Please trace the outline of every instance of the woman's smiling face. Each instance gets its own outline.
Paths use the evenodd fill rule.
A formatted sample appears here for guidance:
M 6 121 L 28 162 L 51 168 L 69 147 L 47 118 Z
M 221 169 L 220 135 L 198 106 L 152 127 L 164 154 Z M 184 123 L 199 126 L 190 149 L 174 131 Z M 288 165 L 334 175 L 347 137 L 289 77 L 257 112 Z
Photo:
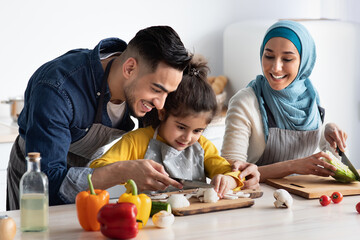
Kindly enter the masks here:
M 281 90 L 285 88 L 290 85 L 297 76 L 300 64 L 300 56 L 297 49 L 293 43 L 289 40 L 281 37 L 273 37 L 266 43 L 262 57 L 262 67 L 264 75 L 269 83 L 272 89 L 277 90 Z

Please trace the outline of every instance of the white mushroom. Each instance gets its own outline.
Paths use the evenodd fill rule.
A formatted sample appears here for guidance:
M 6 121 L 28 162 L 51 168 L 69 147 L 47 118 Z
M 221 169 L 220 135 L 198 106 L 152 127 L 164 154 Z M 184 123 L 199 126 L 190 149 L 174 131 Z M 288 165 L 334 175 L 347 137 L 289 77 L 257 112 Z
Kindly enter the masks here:
M 204 202 L 209 203 L 214 203 L 218 201 L 219 199 L 219 198 L 216 191 L 215 192 L 214 188 L 207 188 L 204 192 Z
M 152 220 L 155 226 L 159 227 L 160 228 L 164 228 L 168 227 L 172 225 L 175 219 L 174 215 L 171 213 L 163 210 L 153 215 Z
M 172 194 L 168 199 L 167 201 L 171 206 L 173 209 L 182 208 L 190 206 L 190 203 L 188 199 L 182 194 Z
M 152 195 L 150 195 L 151 200 L 164 200 L 168 198 L 169 197 L 168 194 L 164 193 L 160 194 Z
M 204 193 L 206 189 L 207 188 L 199 188 L 196 193 L 196 197 L 198 198 L 204 195 Z
M 275 207 L 277 208 L 281 207 L 285 207 L 289 208 L 291 207 L 293 203 L 293 199 L 289 192 L 283 189 L 278 189 L 273 193 L 274 197 L 276 200 L 274 203 Z
M 236 195 L 240 198 L 249 198 L 250 197 L 250 193 L 245 193 L 241 191 L 237 192 L 236 191 Z

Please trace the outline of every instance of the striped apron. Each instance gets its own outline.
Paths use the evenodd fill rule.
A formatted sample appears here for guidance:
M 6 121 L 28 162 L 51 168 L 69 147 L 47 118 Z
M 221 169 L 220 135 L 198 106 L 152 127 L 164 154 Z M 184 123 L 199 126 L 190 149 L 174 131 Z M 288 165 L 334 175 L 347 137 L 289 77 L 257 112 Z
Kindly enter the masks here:
M 267 141 L 264 152 L 260 158 L 255 164 L 259 166 L 267 165 L 288 160 L 301 158 L 312 155 L 315 151 L 318 146 L 320 140 L 321 134 L 321 129 L 314 130 L 308 131 L 300 131 L 284 129 L 277 128 L 274 118 L 268 107 L 265 105 L 266 110 L 268 118 L 268 124 L 269 132 Z M 324 108 L 318 107 L 322 122 L 323 122 L 325 113 Z
M 107 65 L 104 76 L 102 80 L 102 86 L 96 114 L 94 122 L 86 135 L 78 141 L 71 143 L 67 157 L 67 166 L 68 170 L 72 167 L 80 167 L 74 175 L 83 176 L 89 172 L 88 165 L 91 161 L 101 156 L 104 152 L 104 146 L 119 138 L 127 131 L 133 129 L 134 125 L 130 118 L 127 119 L 125 114 L 121 128 L 122 130 L 109 127 L 102 125 L 102 112 L 108 76 L 113 60 L 111 60 Z M 26 171 L 26 163 L 25 140 L 20 136 L 18 136 L 12 148 L 7 173 L 7 210 L 19 209 L 19 183 L 22 176 Z M 76 196 L 77 191 L 72 194 Z M 71 175 L 69 178 L 73 178 Z M 75 182 L 79 180 L 74 180 Z

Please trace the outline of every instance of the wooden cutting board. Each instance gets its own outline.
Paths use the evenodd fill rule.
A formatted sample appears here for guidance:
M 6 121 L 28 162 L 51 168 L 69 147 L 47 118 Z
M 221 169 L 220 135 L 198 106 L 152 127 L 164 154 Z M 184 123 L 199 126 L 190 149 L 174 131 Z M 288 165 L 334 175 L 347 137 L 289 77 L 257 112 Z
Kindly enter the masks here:
M 271 186 L 284 189 L 293 194 L 309 199 L 318 198 L 322 195 L 326 195 L 330 196 L 333 192 L 337 191 L 341 192 L 344 196 L 349 195 L 356 195 L 360 194 L 360 182 L 342 183 L 337 181 L 331 177 L 323 177 L 312 175 L 299 175 L 295 176 L 290 176 L 279 179 L 268 179 L 265 183 Z
M 173 214 L 177 216 L 182 216 L 198 214 L 211 212 L 218 211 L 227 210 L 252 206 L 254 204 L 254 200 L 251 198 L 256 198 L 260 197 L 264 194 L 260 189 L 256 190 L 250 190 L 243 190 L 242 192 L 251 194 L 249 198 L 240 198 L 232 200 L 226 199 L 222 199 L 215 203 L 203 203 L 199 201 L 200 200 L 192 196 L 189 200 L 191 206 L 183 208 L 176 209 L 172 209 Z M 189 193 L 194 190 L 187 190 L 180 192 L 176 192 L 166 193 L 169 194 Z

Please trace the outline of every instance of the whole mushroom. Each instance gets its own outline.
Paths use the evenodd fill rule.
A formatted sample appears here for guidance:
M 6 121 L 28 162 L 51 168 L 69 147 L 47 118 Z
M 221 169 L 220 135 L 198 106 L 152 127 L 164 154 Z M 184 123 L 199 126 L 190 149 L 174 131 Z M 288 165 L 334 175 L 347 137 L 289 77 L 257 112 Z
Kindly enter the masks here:
M 274 203 L 275 207 L 277 208 L 284 207 L 289 208 L 291 207 L 293 203 L 293 199 L 289 192 L 284 189 L 278 189 L 273 193 L 274 197 L 276 200 Z
M 166 228 L 172 225 L 175 219 L 174 215 L 171 213 L 164 210 L 161 210 L 161 211 L 153 215 L 152 220 L 155 226 L 161 228 Z

